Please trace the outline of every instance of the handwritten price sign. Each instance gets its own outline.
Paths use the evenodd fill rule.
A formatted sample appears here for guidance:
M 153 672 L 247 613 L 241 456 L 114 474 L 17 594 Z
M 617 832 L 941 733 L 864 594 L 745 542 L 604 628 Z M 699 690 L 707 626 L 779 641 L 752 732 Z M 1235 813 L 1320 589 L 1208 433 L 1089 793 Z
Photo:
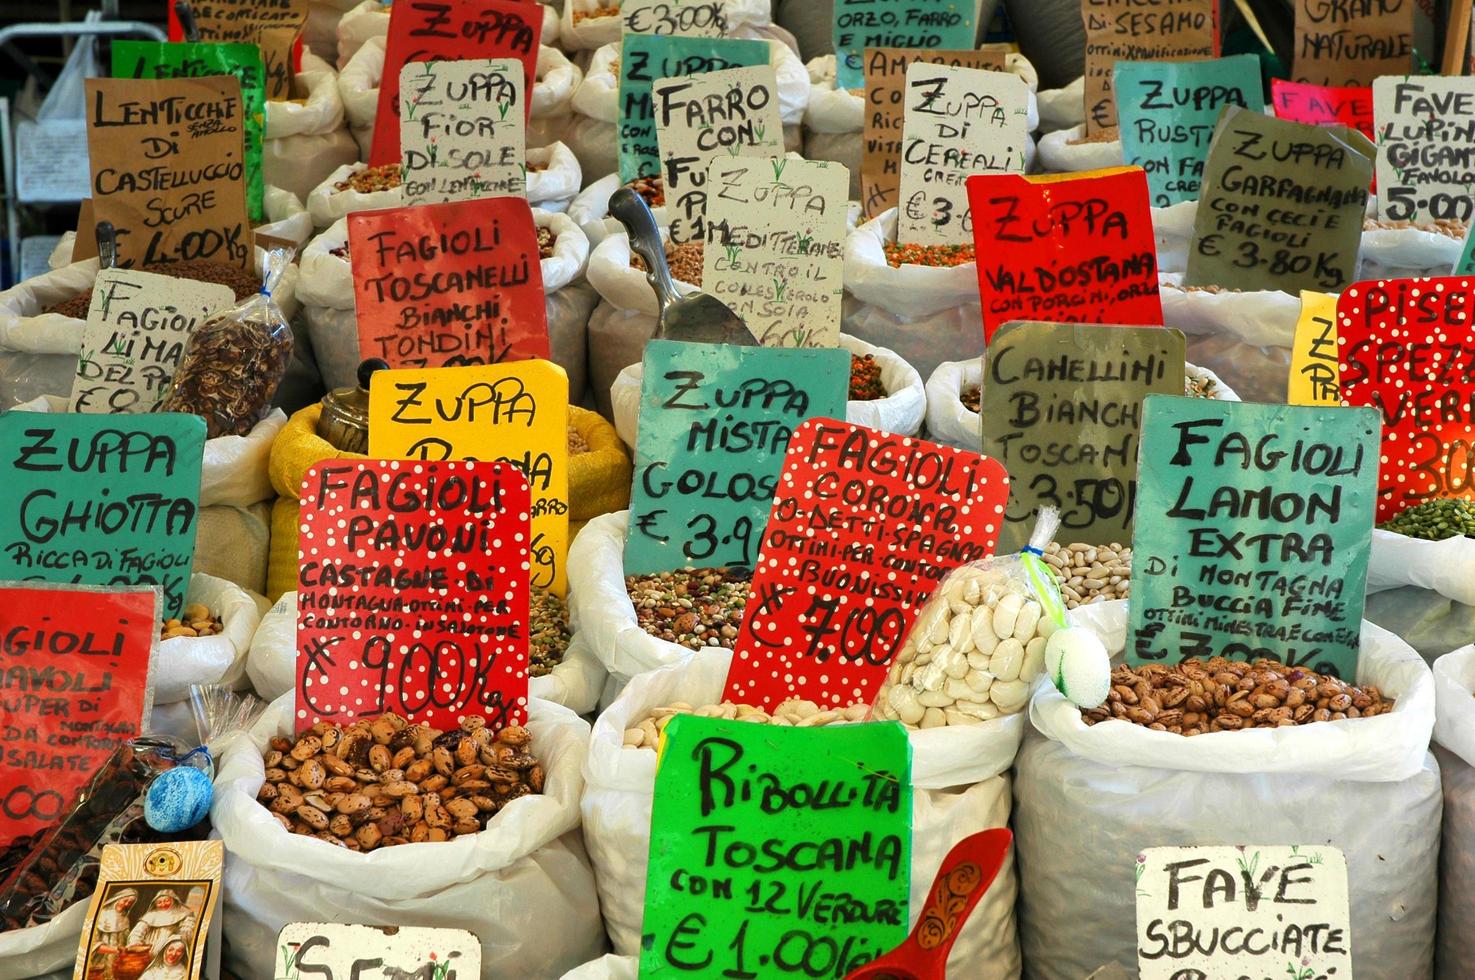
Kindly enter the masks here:
M 1475 279 L 1465 277 L 1361 281 L 1342 291 L 1336 307 L 1341 399 L 1346 405 L 1378 407 L 1382 414 L 1381 466 L 1378 479 L 1377 522 L 1386 522 L 1406 508 L 1437 498 L 1475 497 L 1475 355 L 1475 335 L 1471 315 L 1475 302 Z
M 394 711 L 411 720 L 444 729 L 454 727 L 467 715 L 484 715 L 490 728 L 520 723 L 526 718 L 529 598 L 529 492 L 526 478 L 513 466 L 498 462 L 424 462 L 346 459 L 325 461 L 308 469 L 302 487 L 297 648 L 297 716 L 304 726 L 323 719 L 342 721 Z
M 894 651 L 937 584 L 952 567 L 993 555 L 1008 495 L 1008 475 L 998 461 L 969 452 L 828 419 L 810 419 L 791 436 L 723 697 L 765 707 L 797 695 L 834 706 L 873 701 Z

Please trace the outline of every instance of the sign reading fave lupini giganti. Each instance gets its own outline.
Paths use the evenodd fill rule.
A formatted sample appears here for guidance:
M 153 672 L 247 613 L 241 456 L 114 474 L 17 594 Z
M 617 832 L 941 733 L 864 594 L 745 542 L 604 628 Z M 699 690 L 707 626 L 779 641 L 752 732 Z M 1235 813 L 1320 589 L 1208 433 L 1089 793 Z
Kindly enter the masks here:
M 1433 221 L 1470 221 L 1475 212 L 1475 130 L 1470 121 L 1475 115 L 1475 77 L 1397 77 L 1389 76 L 1376 79 L 1372 85 L 1377 147 L 1377 190 L 1381 216 L 1388 220 L 1427 223 Z
M 426 462 L 344 459 L 317 463 L 306 472 L 302 486 L 298 601 L 296 714 L 301 727 L 323 720 L 346 721 L 390 712 L 441 729 L 454 728 L 465 715 L 482 715 L 493 729 L 526 719 L 529 597 L 529 493 L 526 479 L 513 465 L 497 462 Z

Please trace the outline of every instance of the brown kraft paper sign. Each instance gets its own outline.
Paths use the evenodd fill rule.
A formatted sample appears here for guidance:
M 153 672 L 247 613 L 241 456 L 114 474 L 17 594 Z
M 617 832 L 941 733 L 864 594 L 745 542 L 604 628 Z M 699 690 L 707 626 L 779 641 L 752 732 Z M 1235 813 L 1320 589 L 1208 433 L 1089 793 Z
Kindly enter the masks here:
M 251 269 L 252 251 L 244 175 L 244 128 L 240 83 L 233 75 L 169 79 L 87 79 L 86 86 L 93 221 L 113 223 L 117 235 L 119 267 L 131 268 L 194 260 L 222 263 Z M 91 227 L 80 228 L 73 260 L 96 255 L 95 236 Z
M 1293 81 L 1328 86 L 1370 86 L 1376 78 L 1386 75 L 1407 75 L 1412 71 L 1414 11 L 1416 0 L 1296 0 L 1293 57 Z
M 913 63 L 1002 71 L 1005 67 L 1005 54 L 999 47 L 974 51 L 884 47 L 865 49 L 864 56 L 865 98 L 861 184 L 861 202 L 866 215 L 873 218 L 888 209 L 897 206 L 900 180 L 900 161 L 904 120 L 904 90 L 906 70 Z
M 1214 0 L 1081 0 L 1086 37 L 1085 62 L 1085 124 L 1087 137 L 1115 129 L 1117 124 L 1115 100 L 1112 89 L 1113 70 L 1118 61 L 1189 60 L 1214 57 L 1218 49 Z

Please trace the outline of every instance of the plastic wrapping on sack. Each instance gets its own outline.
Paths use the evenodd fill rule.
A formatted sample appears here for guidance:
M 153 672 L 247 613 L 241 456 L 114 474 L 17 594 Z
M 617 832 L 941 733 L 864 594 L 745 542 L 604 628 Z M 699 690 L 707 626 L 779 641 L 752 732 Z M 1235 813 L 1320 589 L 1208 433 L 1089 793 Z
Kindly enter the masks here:
M 1224 292 L 1180 288 L 1180 274 L 1163 274 L 1159 276 L 1165 326 L 1181 330 L 1187 338 L 1187 360 L 1212 370 L 1246 400 L 1285 403 L 1290 365 L 1290 351 L 1300 313 L 1300 298 L 1277 290 L 1246 292 Z
M 1122 146 L 1119 140 L 1101 141 L 1085 141 L 1085 128 L 1083 122 L 1064 129 L 1057 129 L 1047 133 L 1040 138 L 1038 148 L 1039 169 L 1045 173 L 1072 173 L 1123 166 L 1124 162 Z
M 70 393 L 86 320 L 43 311 L 91 289 L 99 268 L 97 258 L 63 266 L 0 292 L 0 411 L 46 396 Z M 288 319 L 298 310 L 294 292 L 298 276 L 296 266 L 288 266 L 278 285 L 275 298 Z M 262 274 L 266 253 L 258 247 L 255 251 L 255 272 Z
M 1455 978 L 1475 975 L 1475 923 L 1467 913 L 1475 901 L 1475 646 L 1464 646 L 1439 658 L 1433 665 L 1436 700 L 1434 750 L 1441 772 L 1444 803 L 1439 866 L 1439 909 L 1436 936 L 1436 976 Z
M 1056 131 L 1084 125 L 1084 77 L 1080 76 L 1063 88 L 1046 90 L 1038 92 L 1038 101 L 1040 116 L 1040 132 L 1045 135 Z
M 612 43 L 602 41 L 591 57 L 583 78 L 573 96 L 570 104 L 572 115 L 562 138 L 578 157 L 587 180 L 618 171 L 619 153 L 618 121 L 619 117 L 619 77 L 614 68 L 620 53 L 618 17 L 609 17 L 616 28 Z M 809 97 L 809 77 L 803 64 L 789 47 L 777 40 L 768 40 L 770 51 L 769 64 L 775 69 L 780 115 L 783 124 L 786 151 L 798 151 L 802 143 L 801 127 Z M 741 33 L 730 33 L 728 37 L 743 37 Z
M 570 115 L 573 96 L 584 78 L 581 70 L 544 37 L 539 49 L 533 81 L 525 93 L 531 105 L 526 134 L 526 145 L 529 150 L 561 140 L 560 124 Z M 362 150 L 361 157 L 367 160 L 372 141 L 386 56 L 386 37 L 382 34 L 366 40 L 343 69 L 338 79 L 338 90 L 343 103 L 348 125 Z M 530 194 L 535 173 L 528 173 Z
M 545 792 L 512 801 L 492 818 L 485 831 L 441 843 L 408 844 L 365 855 L 289 832 L 254 798 L 264 781 L 263 752 L 271 736 L 294 734 L 292 695 L 275 700 L 249 735 L 226 750 L 219 765 L 211 818 L 229 854 L 222 885 L 227 968 L 240 977 L 268 977 L 276 961 L 278 932 L 286 923 L 333 917 L 371 925 L 402 925 L 406 922 L 469 930 L 482 942 L 482 980 L 505 976 L 555 976 L 602 953 L 606 946 L 589 866 L 577 831 L 588 726 L 569 710 L 533 698 L 528 709 L 533 752 L 546 771 Z
M 78 938 L 87 920 L 88 902 L 79 900 L 49 922 L 28 928 L 0 932 L 0 980 L 72 980 L 77 952 Z
M 583 17 L 576 21 L 575 14 L 587 14 L 607 6 L 618 7 L 619 3 L 606 0 L 564 0 L 559 32 L 563 48 L 570 52 L 595 49 L 611 43 L 619 44 L 623 27 L 622 17 L 617 13 L 595 18 Z M 791 35 L 771 23 L 770 0 L 728 0 L 724 9 L 729 24 L 724 37 L 742 39 L 778 40 L 797 52 Z
M 256 692 L 263 697 L 274 700 L 294 691 L 296 680 L 296 653 L 297 595 L 296 591 L 287 591 L 280 596 L 260 621 L 242 661 L 242 670 Z M 594 709 L 604 684 L 605 671 L 586 646 L 571 642 L 563 660 L 547 675 L 529 678 L 529 696 L 563 706 L 580 715 L 589 713 Z
M 951 268 L 905 265 L 896 269 L 887 263 L 883 246 L 896 238 L 897 212 L 894 208 L 852 230 L 846 240 L 844 254 L 845 298 L 842 326 L 843 332 L 872 344 L 884 345 L 899 354 L 923 376 L 929 376 L 942 361 L 983 355 L 984 341 L 976 264 L 971 262 Z
M 1061 627 L 1064 610 L 1056 580 L 1037 563 L 1030 565 L 1025 555 L 1008 553 L 965 564 L 950 571 L 923 605 L 900 648 L 892 655 L 888 674 L 874 701 L 873 717 L 900 722 L 909 729 L 968 727 L 1017 714 L 1027 704 L 1033 683 L 1044 673 L 1046 641 Z M 1052 511 L 1041 517 L 1030 540 L 1031 547 L 1042 549 L 1052 540 L 1059 525 L 1058 515 Z
M 1386 530 L 1373 529 L 1372 548 L 1369 564 L 1367 591 L 1372 593 L 1404 586 L 1416 586 L 1465 605 L 1475 605 L 1475 538 L 1457 536 L 1438 541 L 1412 537 Z
M 607 954 L 601 958 L 582 965 L 564 974 L 561 980 L 637 980 L 639 965 L 638 956 L 620 956 L 616 954 Z
M 585 791 L 582 802 L 585 840 L 594 864 L 601 906 L 616 954 L 638 955 L 645 893 L 656 758 L 654 751 L 623 748 L 624 731 L 648 717 L 653 709 L 680 701 L 699 706 L 720 702 L 731 654 L 728 650 L 710 649 L 693 654 L 689 660 L 638 676 L 596 721 L 585 766 Z M 912 750 L 913 815 L 910 912 L 913 922 L 920 913 L 933 877 L 949 849 L 968 834 L 1007 825 L 1010 808 L 1009 770 L 1023 730 L 1023 717 L 1017 715 L 966 728 L 909 732 Z M 1020 968 L 1013 914 L 1017 885 L 1012 857 L 960 932 L 949 959 L 951 973 L 972 978 L 1017 978 Z
M 847 402 L 846 422 L 908 436 L 920 434 L 926 399 L 920 377 L 913 368 L 894 353 L 841 334 L 839 347 L 857 356 L 871 355 L 880 366 L 882 384 L 888 394 L 882 399 Z M 636 447 L 641 385 L 643 381 L 643 362 L 637 361 L 622 369 L 610 388 L 611 405 L 615 427 L 624 443 L 633 451 Z
M 981 359 L 954 361 L 941 363 L 924 384 L 927 402 L 926 430 L 932 440 L 944 444 L 977 452 L 981 450 L 981 416 L 962 403 L 962 392 L 971 387 L 982 387 L 983 366 Z M 1185 370 L 1188 377 L 1213 383 L 1211 400 L 1240 401 L 1238 394 L 1211 370 L 1186 363 Z
M 306 247 L 301 256 L 298 295 L 303 305 L 308 336 L 326 387 L 332 389 L 356 384 L 360 354 L 350 259 L 332 252 L 348 245 L 347 217 L 340 217 Z M 595 294 L 581 283 L 589 257 L 589 243 L 580 228 L 565 215 L 534 208 L 533 215 L 535 226 L 548 229 L 556 236 L 553 255 L 540 261 L 552 357 L 568 374 L 571 403 L 581 401 L 585 389 L 588 362 L 585 335 L 588 318 L 596 303 Z
M 1427 748 L 1434 721 L 1434 680 L 1426 666 L 1408 646 L 1378 627 L 1363 623 L 1357 684 L 1373 683 L 1397 702 L 1389 715 L 1284 728 L 1212 733 L 1187 738 L 1115 720 L 1087 727 L 1076 709 L 1046 681 L 1036 687 L 1029 714 L 1037 734 L 1028 735 L 1016 761 L 1014 823 L 1021 874 L 1020 932 L 1027 977 L 1075 979 L 1113 962 L 1135 976 L 1136 936 L 1133 878 L 1137 852 L 1154 846 L 1324 843 L 1342 849 L 1348 862 L 1352 950 L 1359 976 L 1430 977 L 1433 953 L 1441 779 Z M 1126 601 L 1115 601 L 1071 611 L 1071 621 L 1095 627 L 1115 657 L 1125 640 Z
M 285 188 L 302 199 L 337 167 L 357 159 L 360 149 L 344 125 L 344 110 L 335 73 L 329 64 L 309 52 L 304 52 L 301 68 L 293 79 L 295 101 L 268 101 L 263 149 L 263 174 L 266 182 Z
M 255 601 L 234 583 L 207 575 L 196 573 L 191 576 L 185 600 L 187 604 L 202 604 L 224 625 L 221 633 L 205 637 L 176 637 L 160 641 L 152 672 L 157 706 L 188 700 L 191 686 L 214 684 L 232 686 L 244 676 L 246 655 L 261 619 L 261 614 Z

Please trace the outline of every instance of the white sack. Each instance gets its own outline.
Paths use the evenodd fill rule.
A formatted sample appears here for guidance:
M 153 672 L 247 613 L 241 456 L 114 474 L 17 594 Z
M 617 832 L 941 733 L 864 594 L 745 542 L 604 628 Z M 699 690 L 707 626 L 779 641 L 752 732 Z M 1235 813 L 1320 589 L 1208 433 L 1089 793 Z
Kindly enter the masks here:
M 589 726 L 567 709 L 534 699 L 529 710 L 533 752 L 546 772 L 545 793 L 515 799 L 493 817 L 485 831 L 442 843 L 407 844 L 362 854 L 289 832 L 254 798 L 264 780 L 262 752 L 271 736 L 294 733 L 292 695 L 276 699 L 248 738 L 240 739 L 223 754 L 216 780 L 211 819 L 231 858 L 226 865 L 222 893 L 228 969 L 242 977 L 271 977 L 278 932 L 287 922 L 332 920 L 374 925 L 410 925 L 468 929 L 482 941 L 482 980 L 506 976 L 554 976 L 603 953 L 605 942 L 589 867 L 576 829 Z
M 1433 667 L 1436 696 L 1435 751 L 1441 771 L 1444 803 L 1440 857 L 1439 908 L 1436 947 L 1437 976 L 1451 979 L 1475 975 L 1475 924 L 1467 913 L 1475 901 L 1475 767 L 1475 663 L 1475 646 L 1465 646 L 1438 658 Z
M 78 939 L 86 922 L 90 897 L 73 904 L 47 923 L 29 928 L 0 932 L 0 980 L 72 980 L 77 955 Z
M 294 76 L 294 95 L 302 101 L 267 101 L 263 153 L 263 175 L 267 183 L 284 188 L 302 199 L 336 168 L 357 158 L 358 146 L 344 127 L 344 107 L 339 92 L 337 75 L 328 64 L 309 52 L 304 52 L 301 70 Z
M 1407 646 L 1380 628 L 1364 622 L 1358 683 L 1374 683 L 1397 702 L 1391 714 L 1287 728 L 1214 733 L 1188 738 L 1112 720 L 1089 727 L 1047 680 L 1036 686 L 1029 717 L 1040 734 L 1027 736 L 1016 763 L 1014 824 L 1022 878 L 1020 932 L 1029 977 L 1076 979 L 1109 962 L 1135 970 L 1135 905 L 1132 878 L 1137 852 L 1151 846 L 1324 843 L 1341 848 L 1347 859 L 1351 906 L 1351 944 L 1359 976 L 1428 977 L 1432 961 L 1440 775 L 1426 748 L 1434 722 L 1434 681 L 1427 668 Z M 1108 647 L 1120 653 L 1128 605 L 1123 601 L 1092 606 L 1092 617 L 1108 627 Z
M 1372 531 L 1372 550 L 1369 562 L 1367 592 L 1372 593 L 1403 586 L 1416 586 L 1465 605 L 1475 605 L 1475 539 L 1459 536 L 1438 541 L 1416 538 L 1381 529 Z
M 260 621 L 244 661 L 244 671 L 256 693 L 272 701 L 294 690 L 296 681 L 296 650 L 297 592 L 290 591 L 283 594 Z M 585 644 L 571 642 L 563 660 L 548 675 L 529 678 L 529 692 L 531 697 L 563 706 L 580 715 L 591 713 L 603 688 L 605 671 Z
M 1165 325 L 1185 332 L 1188 360 L 1213 371 L 1249 401 L 1284 402 L 1287 389 L 1291 348 L 1301 306 L 1299 297 L 1275 290 L 1244 292 L 1213 292 L 1180 288 L 1181 274 L 1163 274 L 1159 277 Z
M 1082 142 L 1085 132 L 1084 122 L 1069 127 L 1048 132 L 1040 138 L 1038 148 L 1040 168 L 1044 173 L 1070 173 L 1124 166 L 1122 146 L 1119 140 L 1092 142 Z
M 656 765 L 656 752 L 623 748 L 623 732 L 650 715 L 651 710 L 680 700 L 699 706 L 720 702 L 731 652 L 713 648 L 695 654 L 689 660 L 635 677 L 617 700 L 596 720 L 585 766 L 585 790 L 582 802 L 585 837 L 595 869 L 604 917 L 617 954 L 639 955 Z M 947 852 L 964 837 L 983 830 L 1007 825 L 1010 803 L 1008 770 L 1018 747 L 1024 723 L 1018 714 L 975 725 L 908 732 L 912 746 L 913 815 L 910 920 L 916 922 L 933 878 Z M 953 972 L 973 978 L 1013 978 L 1019 974 L 1013 910 L 1017 887 L 1012 855 L 958 936 L 949 959 Z
M 582 965 L 564 974 L 561 980 L 637 980 L 639 961 L 635 956 L 623 957 L 616 954 L 607 954 L 601 958 Z
M 1040 132 L 1046 134 L 1055 131 L 1084 125 L 1084 77 L 1079 77 L 1064 88 L 1047 90 L 1037 93 L 1040 115 Z

